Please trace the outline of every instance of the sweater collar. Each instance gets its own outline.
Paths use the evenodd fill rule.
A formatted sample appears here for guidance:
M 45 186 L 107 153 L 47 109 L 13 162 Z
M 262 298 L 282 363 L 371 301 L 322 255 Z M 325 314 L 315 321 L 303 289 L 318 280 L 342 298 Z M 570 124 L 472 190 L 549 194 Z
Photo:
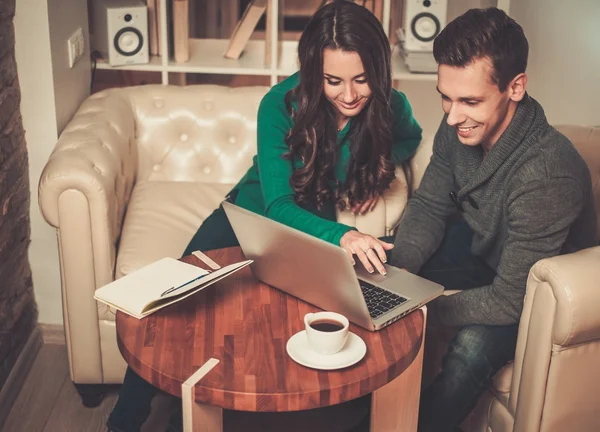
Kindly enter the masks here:
M 528 148 L 535 139 L 535 135 L 532 131 L 542 125 L 547 124 L 544 112 L 538 102 L 526 94 L 522 101 L 520 102 L 510 123 L 484 159 L 482 147 L 468 147 L 461 144 L 463 157 L 471 172 L 471 181 L 459 191 L 459 196 L 463 196 L 486 181 L 507 161 Z

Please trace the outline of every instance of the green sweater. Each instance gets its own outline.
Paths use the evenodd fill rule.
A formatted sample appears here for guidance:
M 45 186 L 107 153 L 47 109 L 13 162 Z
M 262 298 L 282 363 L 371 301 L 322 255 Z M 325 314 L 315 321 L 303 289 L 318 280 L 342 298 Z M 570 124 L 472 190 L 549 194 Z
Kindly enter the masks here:
M 294 200 L 294 192 L 289 181 L 293 172 L 293 162 L 282 157 L 289 150 L 284 139 L 294 123 L 286 109 L 285 95 L 299 84 L 299 74 L 297 73 L 280 83 L 272 87 L 262 100 L 258 111 L 257 124 L 257 154 L 254 158 L 252 167 L 234 188 L 237 192 L 235 203 L 239 206 L 339 246 L 340 238 L 353 227 L 337 223 L 334 202 L 330 203 L 321 211 L 301 207 Z M 404 94 L 393 89 L 391 101 L 393 116 L 393 137 L 392 158 L 395 163 L 401 163 L 413 154 L 420 142 L 422 130 L 412 115 L 412 110 Z M 338 135 L 340 146 L 335 170 L 337 179 L 343 184 L 350 157 L 349 143 L 345 138 L 352 122 L 352 118 Z

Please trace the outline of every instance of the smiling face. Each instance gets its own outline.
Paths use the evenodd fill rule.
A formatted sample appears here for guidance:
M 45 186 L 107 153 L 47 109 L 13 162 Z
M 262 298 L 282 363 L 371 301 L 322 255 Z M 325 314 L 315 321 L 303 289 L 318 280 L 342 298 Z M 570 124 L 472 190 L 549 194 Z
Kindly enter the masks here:
M 323 74 L 324 78 L 323 91 L 325 96 L 329 102 L 333 104 L 337 111 L 337 115 L 338 125 L 343 124 L 347 118 L 356 116 L 360 113 L 367 103 L 372 93 L 367 81 L 363 65 L 359 54 L 355 52 L 349 52 L 338 49 L 325 49 L 323 55 Z
M 480 58 L 474 60 L 465 67 L 457 67 L 441 64 L 438 68 L 438 84 L 437 88 L 442 97 L 442 108 L 447 115 L 447 123 L 456 129 L 458 137 L 461 143 L 468 146 L 474 146 L 481 145 L 485 151 L 489 151 L 510 123 L 519 101 L 524 97 L 527 78 L 524 74 L 519 74 L 509 83 L 505 91 L 501 92 L 497 84 L 492 82 L 493 65 L 488 58 Z

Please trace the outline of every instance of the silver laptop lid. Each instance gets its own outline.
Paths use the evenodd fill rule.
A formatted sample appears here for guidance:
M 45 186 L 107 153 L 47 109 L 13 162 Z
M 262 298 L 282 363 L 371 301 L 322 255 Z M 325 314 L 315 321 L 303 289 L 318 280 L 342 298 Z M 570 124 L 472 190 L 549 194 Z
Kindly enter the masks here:
M 223 206 L 246 258 L 255 260 L 251 267 L 257 279 L 325 310 L 333 311 L 343 314 L 352 322 L 364 328 L 373 330 L 374 326 L 352 265 L 345 251 L 341 248 L 315 237 L 224 201 Z

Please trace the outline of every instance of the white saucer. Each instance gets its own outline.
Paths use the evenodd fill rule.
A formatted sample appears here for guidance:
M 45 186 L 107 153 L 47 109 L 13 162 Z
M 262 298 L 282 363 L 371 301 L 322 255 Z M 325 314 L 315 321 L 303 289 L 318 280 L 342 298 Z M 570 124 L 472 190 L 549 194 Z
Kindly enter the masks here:
M 287 343 L 286 349 L 288 354 L 293 360 L 302 365 L 311 368 L 325 370 L 332 370 L 344 368 L 353 365 L 362 359 L 365 355 L 367 350 L 365 342 L 356 334 L 349 332 L 347 341 L 344 347 L 338 353 L 330 355 L 325 355 L 314 352 L 309 346 L 305 330 L 303 330 L 290 338 Z

